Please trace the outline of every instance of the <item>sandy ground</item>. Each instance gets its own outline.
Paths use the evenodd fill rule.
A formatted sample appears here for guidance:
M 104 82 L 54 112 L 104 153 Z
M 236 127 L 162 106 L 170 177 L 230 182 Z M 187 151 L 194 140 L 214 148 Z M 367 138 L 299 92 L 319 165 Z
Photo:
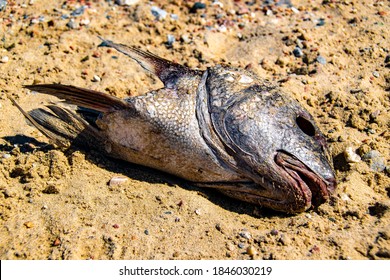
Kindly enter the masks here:
M 9 1 L 0 16 L 0 259 L 390 259 L 390 186 L 389 171 L 390 123 L 389 110 L 390 68 L 389 1 L 294 0 L 276 4 L 272 1 L 204 1 L 205 9 L 191 10 L 195 1 L 140 1 L 132 5 L 115 5 L 113 1 Z M 146 73 L 134 62 L 112 50 L 98 48 L 98 35 L 114 41 L 142 47 L 168 59 L 201 69 L 218 63 L 250 68 L 254 72 L 279 84 L 297 99 L 312 113 L 329 142 L 339 183 L 337 192 L 332 199 L 315 210 L 296 215 L 286 215 L 234 200 L 210 190 L 204 190 L 160 172 L 103 157 L 97 153 L 53 148 L 45 137 L 29 124 L 5 96 L 10 94 L 26 111 L 57 100 L 46 95 L 34 94 L 22 88 L 26 84 L 59 82 L 98 90 L 122 97 L 142 94 L 162 85 L 157 79 Z M 129 178 L 121 184 L 111 186 L 107 183 L 116 175 Z M 356 158 L 353 162 L 344 155 L 348 147 Z M 152 5 L 162 9 L 158 17 L 151 13 Z

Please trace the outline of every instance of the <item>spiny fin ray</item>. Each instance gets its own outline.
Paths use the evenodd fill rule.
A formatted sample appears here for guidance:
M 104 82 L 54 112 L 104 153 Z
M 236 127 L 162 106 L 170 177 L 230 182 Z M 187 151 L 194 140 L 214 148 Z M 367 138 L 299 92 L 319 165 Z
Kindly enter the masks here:
M 132 46 L 127 46 L 122 44 L 118 44 L 108 40 L 98 37 L 103 41 L 98 47 L 111 47 L 135 60 L 135 61 L 139 63 L 141 67 L 155 75 L 163 82 L 166 88 L 175 88 L 177 83 L 178 79 L 184 76 L 190 74 L 194 74 L 198 72 L 182 65 L 173 62 L 160 57 L 149 52 L 143 51 Z

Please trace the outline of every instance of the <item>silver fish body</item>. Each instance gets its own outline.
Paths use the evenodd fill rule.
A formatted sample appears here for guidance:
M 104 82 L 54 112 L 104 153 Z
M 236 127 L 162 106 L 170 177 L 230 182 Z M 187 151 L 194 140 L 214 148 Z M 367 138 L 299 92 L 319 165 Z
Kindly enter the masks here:
M 89 146 L 114 157 L 167 172 L 192 182 L 201 187 L 215 188 L 232 197 L 262 206 L 289 213 L 301 212 L 325 202 L 336 189 L 336 181 L 325 139 L 311 115 L 296 101 L 280 89 L 246 70 L 220 66 L 212 67 L 204 71 L 193 70 L 132 47 L 103 40 L 101 46 L 114 48 L 137 61 L 143 68 L 158 76 L 164 84 L 164 88 L 136 97 L 121 99 L 98 92 L 60 84 L 26 86 L 31 90 L 54 95 L 82 109 L 74 110 L 57 105 L 46 106 L 50 109 L 36 109 L 27 113 L 17 106 L 33 124 L 56 143 L 61 145 L 70 143 Z

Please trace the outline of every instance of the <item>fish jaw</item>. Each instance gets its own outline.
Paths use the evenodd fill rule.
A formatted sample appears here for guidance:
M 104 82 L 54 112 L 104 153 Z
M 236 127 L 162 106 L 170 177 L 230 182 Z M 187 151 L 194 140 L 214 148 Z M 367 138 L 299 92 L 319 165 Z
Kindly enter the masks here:
M 230 197 L 255 204 L 261 207 L 266 207 L 274 210 L 293 214 L 303 212 L 313 207 L 317 207 L 329 199 L 336 189 L 336 181 L 334 176 L 324 178 L 314 172 L 299 160 L 295 157 L 283 151 L 280 151 L 275 154 L 274 163 L 270 163 L 268 175 L 261 175 L 259 174 L 252 176 L 253 181 L 226 184 L 215 184 L 206 186 L 218 189 Z
M 280 169 L 279 173 L 283 181 L 287 183 L 292 192 L 296 194 L 292 197 L 300 197 L 299 201 L 303 201 L 306 206 L 304 208 L 308 209 L 312 206 L 316 207 L 328 200 L 335 191 L 336 187 L 336 180 L 334 175 L 327 178 L 324 178 L 314 172 L 298 159 L 294 156 L 284 152 L 280 151 L 275 155 L 274 161 Z

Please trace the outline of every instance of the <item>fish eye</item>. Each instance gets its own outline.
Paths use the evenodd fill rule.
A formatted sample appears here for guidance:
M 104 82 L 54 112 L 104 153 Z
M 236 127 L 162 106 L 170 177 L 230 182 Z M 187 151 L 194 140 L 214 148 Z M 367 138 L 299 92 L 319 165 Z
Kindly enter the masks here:
M 315 135 L 315 128 L 311 122 L 305 118 L 301 116 L 299 116 L 296 118 L 296 122 L 298 126 L 306 135 L 311 136 L 311 137 Z

